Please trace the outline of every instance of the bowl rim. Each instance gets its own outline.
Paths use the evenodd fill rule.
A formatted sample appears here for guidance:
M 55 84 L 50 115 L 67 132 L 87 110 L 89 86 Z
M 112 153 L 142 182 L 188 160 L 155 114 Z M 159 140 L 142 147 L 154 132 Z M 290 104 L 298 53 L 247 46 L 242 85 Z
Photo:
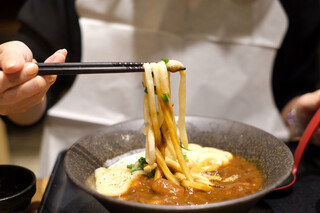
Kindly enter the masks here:
M 32 179 L 31 183 L 25 188 L 22 190 L 12 195 L 8 196 L 4 198 L 0 198 L 0 203 L 2 202 L 9 201 L 16 198 L 24 195 L 25 194 L 29 193 L 30 190 L 34 190 L 33 189 L 36 185 L 36 176 L 33 171 L 25 167 L 17 165 L 6 164 L 2 164 L 1 166 L 0 164 L 0 169 L 5 167 L 9 167 L 19 169 L 22 171 L 26 172 L 30 174 Z M 34 193 L 33 193 L 31 197 L 32 197 Z
M 64 160 L 64 169 L 69 180 L 79 188 L 89 194 L 100 200 L 107 200 L 118 205 L 123 205 L 128 207 L 137 208 L 141 208 L 149 210 L 155 209 L 158 210 L 165 210 L 165 211 L 174 209 L 175 211 L 194 210 L 206 209 L 226 207 L 228 206 L 237 205 L 240 203 L 246 203 L 249 201 L 260 198 L 271 192 L 288 178 L 291 173 L 294 164 L 293 155 L 288 146 L 281 140 L 270 133 L 266 131 L 252 125 L 241 122 L 223 118 L 216 117 L 200 116 L 192 116 L 188 115 L 190 116 L 186 116 L 186 124 L 188 119 L 203 119 L 219 121 L 226 122 L 232 122 L 236 124 L 248 126 L 248 127 L 259 131 L 270 136 L 272 138 L 279 142 L 279 145 L 285 150 L 289 157 L 290 161 L 289 170 L 276 181 L 264 189 L 249 195 L 242 197 L 234 199 L 223 201 L 211 203 L 195 205 L 183 205 L 179 206 L 169 205 L 160 205 L 148 204 L 131 201 L 124 201 L 116 198 L 103 195 L 92 189 L 91 189 L 80 181 L 74 178 L 68 167 L 67 162 L 70 157 L 71 149 L 78 144 L 82 139 L 104 130 L 106 131 L 115 127 L 132 122 L 143 121 L 142 118 L 133 119 L 121 122 L 105 127 L 103 127 L 80 138 L 74 143 L 70 147 L 67 151 Z

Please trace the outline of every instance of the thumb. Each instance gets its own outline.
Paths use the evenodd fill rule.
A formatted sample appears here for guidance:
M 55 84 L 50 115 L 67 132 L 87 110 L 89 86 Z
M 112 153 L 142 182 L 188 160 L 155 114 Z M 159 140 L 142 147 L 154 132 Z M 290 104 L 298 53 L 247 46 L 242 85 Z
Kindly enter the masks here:
M 28 62 L 32 62 L 33 56 L 31 51 L 24 43 L 17 41 L 11 41 L 0 45 L 0 65 L 2 69 L 4 72 L 9 74 L 17 72 L 23 69 L 25 63 Z

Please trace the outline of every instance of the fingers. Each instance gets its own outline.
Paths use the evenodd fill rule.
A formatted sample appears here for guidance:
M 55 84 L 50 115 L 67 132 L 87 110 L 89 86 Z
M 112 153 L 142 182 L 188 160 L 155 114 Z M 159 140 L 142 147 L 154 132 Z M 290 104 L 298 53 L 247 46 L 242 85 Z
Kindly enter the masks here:
M 45 63 L 61 63 L 65 62 L 65 60 L 67 55 L 67 51 L 66 49 L 62 49 L 55 52 L 55 53 L 48 58 L 46 59 Z
M 13 104 L 4 105 L 0 105 L 0 110 L 1 114 L 6 115 L 14 115 L 18 113 L 22 113 L 28 110 L 32 107 L 44 101 L 44 97 L 46 92 L 42 92 L 30 97 L 24 99 Z
M 23 67 L 20 72 L 19 72 L 8 74 L 4 72 L 0 72 L 0 93 L 2 93 L 6 90 L 13 87 L 17 86 L 33 78 L 37 75 L 38 69 L 37 65 L 33 63 L 25 63 Z
M 25 83 L 7 90 L 6 92 L 1 95 L 2 96 L 1 98 L 4 103 L 11 104 L 15 103 L 32 96 L 37 94 L 44 90 L 49 86 L 44 78 L 40 77 L 41 76 L 36 76 L 36 77 L 30 80 Z
M 41 76 L 37 76 L 38 68 L 37 64 L 31 63 L 25 63 L 21 71 L 16 73 L 12 73 L 8 74 L 9 73 L 0 72 L 0 102 L 10 104 L 20 101 L 24 97 L 29 97 L 38 93 L 45 89 L 48 89 L 56 80 L 56 75 Z M 64 48 L 55 52 L 51 57 L 46 60 L 52 62 L 56 63 L 64 62 L 66 58 L 67 52 Z
M 296 113 L 296 120 L 297 124 L 296 124 L 300 129 L 301 127 L 301 133 L 305 129 L 312 118 L 314 114 L 320 106 L 320 90 L 318 90 L 313 92 L 304 94 L 297 99 L 295 107 Z M 320 146 L 320 131 L 319 126 L 316 131 L 314 133 L 311 138 L 311 142 L 316 145 Z
M 26 111 L 29 107 L 33 106 L 39 103 L 42 99 L 50 87 L 54 82 L 49 82 L 44 78 L 40 76 L 36 76 L 36 77 L 23 84 L 16 87 L 10 89 L 0 95 L 0 114 L 5 115 Z
M 2 71 L 0 71 L 0 114 L 7 115 L 25 111 L 39 103 L 43 98 L 50 87 L 56 80 L 57 76 L 53 75 L 42 76 L 38 76 L 38 67 L 30 49 L 24 44 L 21 42 L 15 41 L 13 42 L 8 42 L 0 45 L 0 67 Z M 63 49 L 57 51 L 44 62 L 49 63 L 61 63 L 66 60 L 67 50 Z
M 296 119 L 299 124 L 304 129 L 312 117 L 313 115 L 320 106 L 320 90 L 318 90 L 316 91 L 311 93 L 307 93 L 303 95 L 298 98 L 295 105 L 296 115 Z
M 67 54 L 67 50 L 65 49 L 61 49 L 55 52 L 55 53 L 45 60 L 45 63 L 61 63 L 65 62 Z M 55 82 L 57 77 L 56 75 L 46 75 L 48 76 L 43 76 L 47 81 L 51 82 Z
M 0 64 L 2 71 L 9 74 L 19 72 L 23 67 L 26 61 L 27 62 L 31 62 L 33 57 L 31 50 L 24 44 L 22 42 L 16 41 L 11 41 L 13 42 L 8 42 L 0 45 Z
M 301 96 L 297 101 L 297 107 L 301 110 L 306 111 L 310 111 L 312 112 L 316 110 L 320 107 L 320 90 L 318 90 L 316 91 L 311 93 L 307 93 Z

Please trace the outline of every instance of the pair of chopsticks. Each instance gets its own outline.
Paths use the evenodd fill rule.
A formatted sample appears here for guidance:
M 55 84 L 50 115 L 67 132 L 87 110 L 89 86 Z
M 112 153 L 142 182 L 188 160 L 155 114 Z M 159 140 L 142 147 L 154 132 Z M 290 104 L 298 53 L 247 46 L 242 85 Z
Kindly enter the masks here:
M 39 68 L 38 75 L 69 75 L 86 74 L 109 73 L 124 73 L 139 72 L 143 72 L 144 68 L 142 67 L 143 63 L 135 62 L 94 62 L 80 63 L 75 62 L 71 63 L 37 63 Z
M 87 74 L 110 73 L 125 73 L 144 72 L 143 63 L 137 62 L 87 62 L 85 63 L 37 63 L 39 68 L 38 75 L 68 75 Z M 186 70 L 183 68 L 179 70 Z M 173 71 L 179 71 L 178 69 Z

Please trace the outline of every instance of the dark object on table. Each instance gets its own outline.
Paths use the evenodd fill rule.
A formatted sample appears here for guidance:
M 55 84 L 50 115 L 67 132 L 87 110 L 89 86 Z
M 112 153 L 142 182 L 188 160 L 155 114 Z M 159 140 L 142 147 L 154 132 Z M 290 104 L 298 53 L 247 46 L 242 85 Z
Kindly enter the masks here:
M 35 193 L 36 189 L 36 177 L 34 173 L 28 169 L 23 167 L 12 165 L 0 165 L 0 213 L 6 212 L 11 213 L 17 211 L 22 210 L 27 207 L 30 203 L 32 198 Z
M 64 151 L 60 153 L 57 159 L 49 180 L 47 187 L 38 210 L 38 213 L 64 213 L 68 212 L 79 213 L 86 213 L 90 212 L 99 213 L 110 213 L 93 197 L 89 194 L 81 190 L 77 187 L 70 181 L 68 179 L 65 173 L 63 164 L 66 151 L 65 149 Z
M 65 166 L 66 174 L 76 186 L 95 197 L 98 200 L 111 212 L 174 212 L 178 211 L 189 212 L 206 212 L 210 211 L 219 212 L 234 212 L 235 208 L 239 212 L 246 212 L 256 204 L 261 198 L 281 184 L 289 175 L 292 169 L 293 163 L 292 153 L 284 143 L 271 135 L 259 129 L 237 122 L 225 120 L 200 117 L 187 117 L 186 122 L 189 141 L 193 143 L 197 143 L 206 146 L 211 146 L 229 151 L 246 159 L 256 164 L 257 168 L 266 175 L 266 179 L 263 185 L 263 189 L 257 193 L 238 199 L 222 202 L 196 206 L 167 206 L 153 205 L 123 201 L 113 198 L 104 196 L 89 188 L 86 184 L 87 179 L 93 174 L 95 169 L 103 165 L 106 160 L 127 152 L 131 150 L 144 147 L 145 143 L 145 137 L 141 131 L 144 125 L 144 120 L 135 120 L 115 125 L 101 130 L 85 137 L 76 142 L 68 151 L 65 158 Z

